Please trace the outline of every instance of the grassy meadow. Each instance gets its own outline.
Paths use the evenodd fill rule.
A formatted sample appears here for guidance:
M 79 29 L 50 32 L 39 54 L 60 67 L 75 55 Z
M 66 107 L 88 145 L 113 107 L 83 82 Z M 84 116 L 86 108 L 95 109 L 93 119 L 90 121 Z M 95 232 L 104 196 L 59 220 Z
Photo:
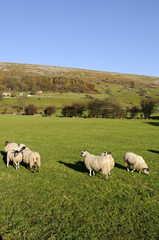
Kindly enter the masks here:
M 0 239 L 5 240 L 18 240 L 29 239 L 34 240 L 39 239 L 43 240 L 62 239 L 80 239 L 102 240 L 109 239 L 118 240 L 122 239 L 133 240 L 139 239 L 148 240 L 159 239 L 159 230 L 158 226 L 159 218 L 159 143 L 158 139 L 159 127 L 159 121 L 141 120 L 135 120 L 64 118 L 33 116 L 7 115 L 0 115 L 0 149 L 1 153 L 0 158 L 0 204 L 1 208 L 0 215 Z M 12 164 L 6 169 L 4 146 L 4 140 L 26 144 L 31 150 L 40 152 L 41 158 L 41 167 L 39 173 L 32 173 L 21 164 L 20 169 L 16 171 Z M 115 161 L 115 166 L 109 177 L 109 181 L 106 181 L 105 176 L 100 172 L 90 178 L 82 160 L 84 159 L 80 157 L 81 150 L 86 150 L 93 154 L 98 155 L 104 151 L 111 151 Z M 150 172 L 148 176 L 134 172 L 127 172 L 123 160 L 124 152 L 131 151 L 143 156 L 149 168 Z

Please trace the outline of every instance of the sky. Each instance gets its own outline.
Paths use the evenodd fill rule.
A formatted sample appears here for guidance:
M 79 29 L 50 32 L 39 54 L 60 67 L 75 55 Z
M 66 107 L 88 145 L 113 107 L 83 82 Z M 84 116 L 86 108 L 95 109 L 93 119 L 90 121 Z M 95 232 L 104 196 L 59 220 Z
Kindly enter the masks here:
M 113 72 L 154 76 L 159 76 L 159 0 L 6 0 L 0 2 L 0 62 L 35 64 L 75 68 Z

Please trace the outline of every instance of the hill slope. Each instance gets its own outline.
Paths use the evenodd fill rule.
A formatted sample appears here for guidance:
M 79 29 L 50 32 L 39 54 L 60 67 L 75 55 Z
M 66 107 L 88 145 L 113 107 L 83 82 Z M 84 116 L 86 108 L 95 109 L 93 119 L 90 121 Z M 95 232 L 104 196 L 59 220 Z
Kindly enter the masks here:
M 23 92 L 35 92 L 41 90 L 44 92 L 50 92 L 54 93 L 58 92 L 63 93 L 74 92 L 72 93 L 96 94 L 97 97 L 97 93 L 106 97 L 116 97 L 120 103 L 123 103 L 127 105 L 138 104 L 141 96 L 147 96 L 155 98 L 159 98 L 159 77 L 146 76 L 130 74 L 126 74 L 110 72 L 99 71 L 80 69 L 60 67 L 40 65 L 25 64 L 7 63 L 0 63 L 0 88 L 2 91 Z
M 10 76 L 14 76 L 17 80 L 20 77 L 42 76 L 46 77 L 50 76 L 55 77 L 60 77 L 62 76 L 68 78 L 77 78 L 80 80 L 84 80 L 97 83 L 101 81 L 119 84 L 122 83 L 126 83 L 128 84 L 133 81 L 135 84 L 140 85 L 155 85 L 153 86 L 159 85 L 159 77 L 146 76 L 142 75 L 127 74 L 111 72 L 99 71 L 80 69 L 71 68 L 59 67 L 51 66 L 39 65 L 27 64 L 5 63 L 0 63 L 0 77 L 4 76 L 6 77 Z

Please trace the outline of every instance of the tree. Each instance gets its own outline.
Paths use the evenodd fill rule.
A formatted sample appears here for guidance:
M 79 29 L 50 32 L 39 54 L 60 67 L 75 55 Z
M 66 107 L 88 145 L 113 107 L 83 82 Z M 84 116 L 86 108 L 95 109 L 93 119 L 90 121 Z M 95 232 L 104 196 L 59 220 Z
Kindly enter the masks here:
M 141 109 L 144 115 L 145 119 L 149 118 L 152 113 L 154 112 L 156 104 L 154 100 L 150 98 L 148 99 L 143 99 L 140 101 Z
M 26 96 L 21 96 L 19 97 L 18 98 L 18 107 L 24 111 L 25 105 L 27 98 Z
M 54 113 L 56 112 L 56 107 L 52 106 L 49 106 L 45 108 L 44 112 L 45 116 L 50 116 Z
M 4 100 L 3 99 L 3 95 L 1 91 L 0 92 L 0 101 Z
M 37 111 L 38 108 L 36 108 L 38 107 L 32 104 L 31 104 L 25 107 L 25 114 L 28 115 L 34 115 Z

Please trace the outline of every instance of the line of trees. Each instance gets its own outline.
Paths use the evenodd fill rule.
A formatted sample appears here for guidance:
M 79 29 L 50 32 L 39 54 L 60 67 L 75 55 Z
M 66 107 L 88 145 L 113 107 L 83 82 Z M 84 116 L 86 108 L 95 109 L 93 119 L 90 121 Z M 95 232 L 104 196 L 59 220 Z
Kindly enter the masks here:
M 15 78 L 15 76 L 10 76 L 8 77 L 0 77 L 0 87 L 1 91 L 23 92 L 27 92 L 29 91 L 33 93 L 34 93 L 38 91 L 48 92 L 47 91 L 60 92 L 64 92 L 85 93 L 96 93 L 98 92 L 94 84 L 77 78 L 71 78 L 69 79 L 63 76 L 57 77 L 53 77 L 35 76 L 31 77 L 29 76 L 23 77 Z
M 62 109 L 62 116 L 65 117 L 78 117 L 87 116 L 83 114 L 87 109 L 88 114 L 87 115 L 88 117 L 105 118 L 113 118 L 111 119 L 118 118 L 129 118 L 133 119 L 134 118 L 140 113 L 141 117 L 143 114 L 145 119 L 149 118 L 151 114 L 155 111 L 156 106 L 156 102 L 152 99 L 142 99 L 140 103 L 140 108 L 137 106 L 135 106 L 125 109 L 122 108 L 118 102 L 112 101 L 112 99 L 99 100 L 95 99 L 97 100 L 91 100 L 88 104 L 87 106 L 83 104 L 78 103 L 75 103 L 70 106 L 64 106 Z

